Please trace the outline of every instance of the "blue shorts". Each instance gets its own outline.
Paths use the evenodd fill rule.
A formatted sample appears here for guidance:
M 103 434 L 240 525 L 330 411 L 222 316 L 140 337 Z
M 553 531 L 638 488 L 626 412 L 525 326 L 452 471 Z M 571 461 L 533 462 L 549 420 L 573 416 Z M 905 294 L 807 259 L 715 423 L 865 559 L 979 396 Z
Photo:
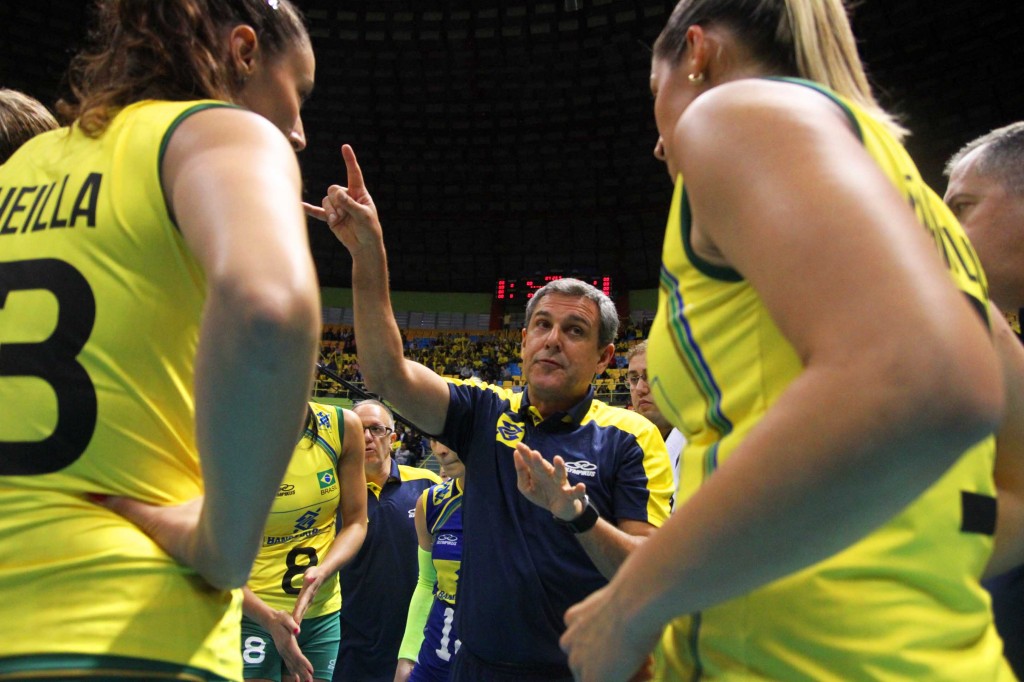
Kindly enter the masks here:
M 302 620 L 298 642 L 301 650 L 313 667 L 315 679 L 332 680 L 340 639 L 340 622 L 336 612 L 326 615 Z M 241 626 L 241 641 L 243 664 L 243 675 L 244 679 L 259 678 L 280 682 L 287 670 L 270 634 L 254 620 L 243 616 Z
M 424 639 L 417 657 L 417 662 L 409 678 L 409 682 L 448 682 L 451 659 L 461 646 L 454 627 L 454 607 L 446 602 L 435 598 L 428 616 L 424 630 Z

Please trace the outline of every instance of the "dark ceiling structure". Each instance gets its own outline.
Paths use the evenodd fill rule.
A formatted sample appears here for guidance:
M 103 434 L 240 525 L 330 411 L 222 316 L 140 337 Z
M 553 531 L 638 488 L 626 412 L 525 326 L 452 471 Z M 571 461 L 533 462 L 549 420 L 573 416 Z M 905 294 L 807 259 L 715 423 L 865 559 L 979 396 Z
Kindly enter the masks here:
M 329 183 L 345 181 L 339 146 L 346 142 L 354 145 L 384 225 L 395 291 L 492 292 L 497 279 L 548 273 L 611 276 L 618 291 L 656 288 L 661 243 L 671 186 L 663 168 L 650 154 L 656 139 L 648 87 L 649 49 L 675 2 L 660 0 L 300 0 L 311 30 L 318 62 L 316 91 L 303 113 L 309 146 L 300 156 L 309 200 L 318 203 Z M 939 192 L 943 191 L 942 162 L 965 141 L 991 128 L 1024 118 L 1024 3 L 979 3 L 972 0 L 866 0 L 853 9 L 853 24 L 867 69 L 884 105 L 900 113 L 913 133 L 907 145 L 927 180 Z M 34 0 L 31 4 L 1 0 L 0 5 L 0 86 L 22 89 L 51 105 L 60 92 L 60 79 L 71 53 L 83 41 L 88 3 L 84 0 Z M 321 224 L 310 223 L 310 238 L 323 286 L 350 285 L 350 261 L 346 251 Z

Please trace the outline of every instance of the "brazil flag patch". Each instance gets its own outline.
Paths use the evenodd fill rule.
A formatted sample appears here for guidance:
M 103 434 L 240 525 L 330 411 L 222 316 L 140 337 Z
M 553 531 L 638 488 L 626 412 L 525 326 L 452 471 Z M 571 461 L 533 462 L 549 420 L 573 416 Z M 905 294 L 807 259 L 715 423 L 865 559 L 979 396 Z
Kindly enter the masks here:
M 333 470 L 329 469 L 317 473 L 317 477 L 320 489 L 325 489 L 335 485 L 335 476 Z

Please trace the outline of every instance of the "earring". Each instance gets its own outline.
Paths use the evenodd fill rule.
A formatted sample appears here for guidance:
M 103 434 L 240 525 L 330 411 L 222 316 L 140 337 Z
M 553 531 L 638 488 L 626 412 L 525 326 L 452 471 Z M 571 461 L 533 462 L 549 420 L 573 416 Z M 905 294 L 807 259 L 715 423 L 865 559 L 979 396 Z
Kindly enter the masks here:
M 695 85 L 698 85 L 704 82 L 705 77 L 703 73 L 699 72 L 700 73 L 692 73 L 688 74 L 687 78 L 689 82 Z

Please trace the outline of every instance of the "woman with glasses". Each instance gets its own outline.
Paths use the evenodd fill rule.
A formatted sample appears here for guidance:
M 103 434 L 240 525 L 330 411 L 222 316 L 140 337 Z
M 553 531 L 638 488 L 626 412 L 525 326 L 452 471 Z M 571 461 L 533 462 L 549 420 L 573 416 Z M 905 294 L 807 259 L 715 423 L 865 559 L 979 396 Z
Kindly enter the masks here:
M 338 614 L 342 601 L 336 572 L 354 557 L 366 536 L 367 519 L 363 472 L 363 443 L 361 422 L 353 412 L 334 406 L 312 402 L 308 404 L 306 426 L 276 495 L 264 532 L 262 544 L 247 585 L 243 589 L 243 611 L 241 647 L 245 680 L 280 682 L 283 678 L 302 682 L 331 680 L 340 637 Z

